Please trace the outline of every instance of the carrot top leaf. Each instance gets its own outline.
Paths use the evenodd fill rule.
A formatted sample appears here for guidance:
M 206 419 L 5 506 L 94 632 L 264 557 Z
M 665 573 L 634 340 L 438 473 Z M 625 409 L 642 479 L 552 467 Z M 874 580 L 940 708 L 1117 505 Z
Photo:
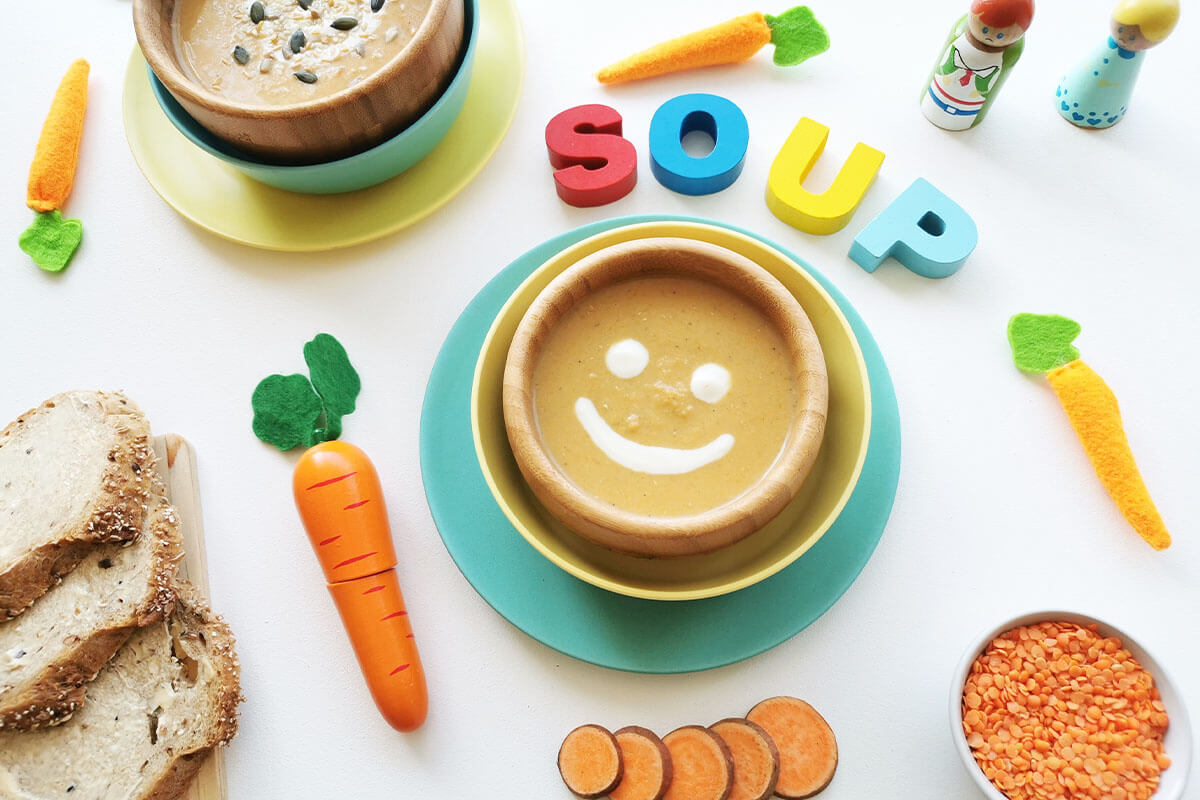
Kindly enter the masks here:
M 771 29 L 771 43 L 775 46 L 774 63 L 781 66 L 794 66 L 829 49 L 830 43 L 829 35 L 808 6 L 796 6 L 777 16 L 764 15 L 767 24 Z
M 285 451 L 298 446 L 310 447 L 318 443 L 338 438 L 342 432 L 341 418 L 354 411 L 356 398 L 361 388 L 361 382 L 342 345 L 332 335 L 321 333 L 304 345 L 304 356 L 312 379 L 300 374 L 268 376 L 259 383 L 252 396 L 253 419 L 252 426 L 254 433 L 263 441 Z
M 19 237 L 19 245 L 41 269 L 50 272 L 59 272 L 65 268 L 78 248 L 82 239 L 82 226 L 80 220 L 72 218 L 64 219 L 58 209 L 37 214 L 33 222 Z
M 330 434 L 327 439 L 337 438 L 341 431 L 341 418 L 355 411 L 355 400 L 361 389 L 361 380 L 351 364 L 344 348 L 337 339 L 327 333 L 321 333 L 304 345 L 303 354 L 311 376 L 312 384 L 324 405 L 327 428 Z
M 1045 373 L 1078 359 L 1081 353 L 1071 344 L 1081 331 L 1081 326 L 1075 321 L 1063 316 L 1026 313 L 1018 313 L 1009 320 L 1007 333 L 1015 365 L 1022 371 L 1030 373 Z
M 254 412 L 252 428 L 258 438 L 285 451 L 300 446 L 310 447 L 322 440 L 316 437 L 318 426 L 323 410 L 321 400 L 306 376 L 299 374 L 285 375 L 273 374 L 262 380 L 255 389 L 251 399 Z

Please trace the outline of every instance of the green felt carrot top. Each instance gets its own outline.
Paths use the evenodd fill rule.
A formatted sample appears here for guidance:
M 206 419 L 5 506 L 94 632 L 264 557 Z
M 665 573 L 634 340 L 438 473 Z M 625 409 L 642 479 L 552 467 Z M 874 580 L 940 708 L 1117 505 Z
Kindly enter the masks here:
M 656 45 L 602 69 L 596 74 L 600 83 L 613 84 L 653 77 L 693 68 L 737 63 L 748 59 L 769 43 L 775 45 L 774 62 L 782 66 L 794 66 L 828 49 L 830 44 L 828 34 L 807 6 L 796 6 L 776 16 L 753 12 Z
M 284 451 L 300 446 L 310 447 L 321 442 L 339 438 L 342 429 L 341 419 L 354 411 L 356 398 L 361 389 L 361 381 L 344 348 L 337 339 L 327 333 L 320 333 L 304 345 L 303 353 L 311 378 L 301 374 L 273 374 L 263 379 L 254 390 L 251 401 L 254 414 L 252 428 L 258 438 Z
M 1080 358 L 1080 352 L 1071 344 L 1081 331 L 1080 323 L 1063 316 L 1026 313 L 1019 313 L 1010 319 L 1007 333 L 1015 365 L 1021 370 L 1028 373 L 1044 373 Z
M 764 14 L 764 18 L 771 31 L 770 43 L 775 47 L 773 58 L 774 63 L 781 66 L 795 66 L 812 57 L 828 50 L 830 43 L 829 35 L 808 6 L 796 6 L 776 16 Z

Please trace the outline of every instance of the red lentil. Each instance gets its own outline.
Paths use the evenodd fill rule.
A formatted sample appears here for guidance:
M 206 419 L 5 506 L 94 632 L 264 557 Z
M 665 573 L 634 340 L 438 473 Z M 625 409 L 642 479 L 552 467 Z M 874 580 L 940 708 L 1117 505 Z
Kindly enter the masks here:
M 963 730 L 976 762 L 994 785 L 1011 800 L 1148 800 L 1158 786 L 1159 774 L 1171 764 L 1162 746 L 1169 720 L 1152 678 L 1115 637 L 1100 637 L 1094 625 L 1084 626 L 1063 622 L 1049 622 L 1012 629 L 993 640 L 973 664 L 963 690 Z

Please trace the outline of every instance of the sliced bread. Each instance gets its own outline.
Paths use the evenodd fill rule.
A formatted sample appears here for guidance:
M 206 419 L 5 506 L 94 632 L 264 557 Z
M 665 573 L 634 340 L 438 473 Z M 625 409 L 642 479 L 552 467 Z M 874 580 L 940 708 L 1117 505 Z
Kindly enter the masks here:
M 225 623 L 214 615 L 189 584 L 179 584 L 176 611 L 163 622 L 138 630 L 89 687 L 87 702 L 66 724 L 23 732 L 0 732 L 0 797 L 33 800 L 68 797 L 74 800 L 166 800 L 180 797 L 211 751 L 232 739 L 237 727 L 237 706 L 241 699 L 239 671 L 232 635 Z
M 178 520 L 173 507 L 161 499 L 150 509 L 141 535 L 133 544 L 108 544 L 95 547 L 60 584 L 42 596 L 28 610 L 14 619 L 0 620 L 0 728 L 21 730 L 61 723 L 70 717 L 84 700 L 87 684 L 137 628 L 160 621 L 172 610 L 174 599 L 173 584 L 183 549 Z
M 159 493 L 148 422 L 136 405 L 119 393 L 76 391 L 57 395 L 14 421 L 0 433 L 0 618 L 16 616 L 78 563 L 95 543 L 132 540 L 142 528 L 149 496 Z

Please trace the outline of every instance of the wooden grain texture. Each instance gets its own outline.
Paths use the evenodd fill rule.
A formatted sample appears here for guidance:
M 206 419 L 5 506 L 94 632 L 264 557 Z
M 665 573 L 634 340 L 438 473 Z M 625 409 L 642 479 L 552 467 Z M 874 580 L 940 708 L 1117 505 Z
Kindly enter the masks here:
M 180 520 L 185 556 L 179 568 L 179 575 L 197 586 L 205 597 L 209 597 L 209 584 L 195 454 L 194 450 L 186 440 L 177 434 L 165 434 L 153 438 L 159 473 L 165 483 L 168 498 L 177 510 Z M 217 748 L 201 768 L 185 796 L 185 800 L 227 800 L 227 793 L 222 748 Z
M 171 94 L 200 125 L 243 152 L 274 163 L 320 163 L 356 154 L 394 136 L 421 116 L 437 101 L 456 73 L 464 43 L 465 0 L 432 0 L 427 16 L 411 42 L 384 67 L 355 86 L 310 102 L 278 106 L 242 104 L 221 97 L 197 83 L 181 62 L 174 43 L 173 22 L 176 0 L 133 0 L 133 17 L 138 43 L 150 67 Z
M 518 327 L 507 356 L 503 380 L 503 414 L 509 441 L 519 469 L 536 497 L 556 519 L 591 542 L 619 552 L 656 557 L 695 555 L 729 546 L 766 526 L 796 495 L 816 460 L 824 435 L 828 403 L 828 377 L 821 345 L 808 316 L 792 294 L 764 268 L 729 249 L 694 240 L 668 237 L 640 239 L 607 247 L 580 260 L 552 281 L 533 302 Z M 690 516 L 661 517 L 624 511 L 583 491 L 559 468 L 542 443 L 535 415 L 533 373 L 542 347 L 557 325 L 589 293 L 616 282 L 656 275 L 672 275 L 719 285 L 751 303 L 780 333 L 789 348 L 797 394 L 793 420 L 778 459 L 748 491 L 721 506 Z

